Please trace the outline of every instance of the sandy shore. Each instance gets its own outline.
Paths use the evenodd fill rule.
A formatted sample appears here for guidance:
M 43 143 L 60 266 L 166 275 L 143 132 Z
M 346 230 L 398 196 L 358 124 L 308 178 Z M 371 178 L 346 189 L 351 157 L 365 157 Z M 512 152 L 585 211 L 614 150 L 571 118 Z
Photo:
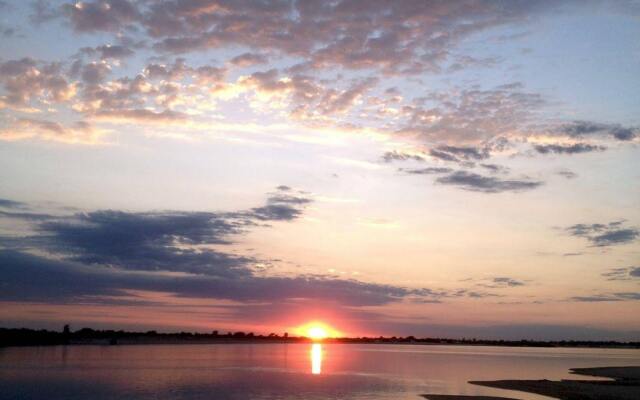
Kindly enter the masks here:
M 609 378 L 614 379 L 610 381 L 578 380 L 563 380 L 559 381 L 539 380 L 509 380 L 487 381 L 470 381 L 469 383 L 488 387 L 522 391 L 548 396 L 563 400 L 635 400 L 640 399 L 640 367 L 604 367 L 602 368 L 590 368 L 572 369 L 572 373 L 576 374 Z
M 541 380 L 509 380 L 487 381 L 470 381 L 469 383 L 488 387 L 527 392 L 552 397 L 563 400 L 640 400 L 640 366 L 624 367 L 576 368 L 571 369 L 571 373 L 581 375 L 613 379 L 611 380 L 563 380 L 559 381 Z M 513 400 L 512 398 L 484 396 L 442 395 L 426 394 L 422 396 L 430 400 Z
M 424 394 L 422 396 L 429 400 L 517 400 L 517 399 L 501 397 L 487 396 L 477 396 L 455 395 L 444 395 Z

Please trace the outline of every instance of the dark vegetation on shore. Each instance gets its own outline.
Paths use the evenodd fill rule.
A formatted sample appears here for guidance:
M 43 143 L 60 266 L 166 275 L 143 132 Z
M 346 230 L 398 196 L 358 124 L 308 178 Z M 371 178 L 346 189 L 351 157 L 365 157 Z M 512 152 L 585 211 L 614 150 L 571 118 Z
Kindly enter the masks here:
M 312 341 L 308 337 L 290 336 L 286 333 L 280 335 L 273 333 L 266 335 L 258 335 L 253 333 L 237 332 L 221 333 L 217 331 L 206 333 L 177 332 L 173 333 L 160 333 L 155 331 L 139 332 L 129 332 L 121 330 L 96 330 L 89 328 L 83 328 L 72 332 L 68 325 L 61 331 L 37 330 L 22 328 L 0 328 L 0 347 L 13 346 L 29 346 L 83 344 L 171 344 L 226 343 L 306 343 Z M 594 341 L 546 341 L 520 340 L 516 341 L 508 340 L 460 339 L 436 338 L 417 338 L 413 336 L 403 337 L 379 337 L 334 338 L 322 340 L 326 343 L 420 344 L 499 346 L 524 347 L 583 347 L 606 348 L 640 348 L 640 342 Z

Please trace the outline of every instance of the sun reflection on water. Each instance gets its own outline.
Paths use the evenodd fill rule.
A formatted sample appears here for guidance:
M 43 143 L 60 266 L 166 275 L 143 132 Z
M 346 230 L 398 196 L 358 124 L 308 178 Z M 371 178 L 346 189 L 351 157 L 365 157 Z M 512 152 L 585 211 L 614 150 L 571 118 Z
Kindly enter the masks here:
M 319 343 L 315 343 L 311 345 L 311 350 L 310 354 L 311 358 L 311 373 L 316 375 L 321 374 L 322 366 L 322 345 Z

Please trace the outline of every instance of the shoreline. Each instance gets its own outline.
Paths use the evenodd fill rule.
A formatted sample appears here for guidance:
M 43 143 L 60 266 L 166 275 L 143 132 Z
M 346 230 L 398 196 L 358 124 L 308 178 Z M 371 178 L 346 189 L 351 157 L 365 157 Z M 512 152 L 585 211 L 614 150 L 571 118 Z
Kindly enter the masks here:
M 37 330 L 24 328 L 0 328 L 0 347 L 67 345 L 128 345 L 165 344 L 180 345 L 184 344 L 273 343 L 313 343 L 313 339 L 302 336 L 290 336 L 286 333 L 280 335 L 273 333 L 268 335 L 240 332 L 221 333 L 214 331 L 210 333 L 172 332 L 163 333 L 154 331 L 140 332 L 131 332 L 120 330 L 95 330 L 87 327 L 73 332 L 67 326 L 64 331 Z M 378 344 L 401 345 L 502 347 L 527 348 L 543 348 L 640 349 L 640 342 L 590 341 L 565 340 L 559 341 L 509 340 L 471 339 L 436 338 L 418 338 L 413 336 L 401 337 L 354 337 L 324 338 L 321 343 L 334 344 Z
M 542 380 L 506 380 L 484 381 L 469 381 L 470 384 L 492 388 L 518 391 L 551 397 L 562 400 L 596 400 L 600 399 L 615 400 L 635 400 L 640 399 L 640 366 L 623 366 L 617 367 L 571 368 L 571 374 L 603 378 L 608 378 L 612 380 L 562 380 L 558 381 Z M 514 398 L 485 396 L 473 396 L 424 394 L 423 397 L 429 400 L 512 400 Z

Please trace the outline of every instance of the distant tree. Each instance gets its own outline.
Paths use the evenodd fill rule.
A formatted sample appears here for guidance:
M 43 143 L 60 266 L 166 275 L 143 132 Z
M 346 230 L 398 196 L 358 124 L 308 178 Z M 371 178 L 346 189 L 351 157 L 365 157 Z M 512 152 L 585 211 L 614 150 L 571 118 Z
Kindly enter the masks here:
M 217 332 L 219 331 L 215 330 L 213 331 L 212 332 L 212 336 L 217 337 L 219 333 Z
M 288 332 L 284 332 L 283 336 L 285 339 L 288 338 Z
M 64 324 L 63 333 L 65 335 L 69 335 L 70 333 L 70 327 L 67 323 L 65 326 Z

